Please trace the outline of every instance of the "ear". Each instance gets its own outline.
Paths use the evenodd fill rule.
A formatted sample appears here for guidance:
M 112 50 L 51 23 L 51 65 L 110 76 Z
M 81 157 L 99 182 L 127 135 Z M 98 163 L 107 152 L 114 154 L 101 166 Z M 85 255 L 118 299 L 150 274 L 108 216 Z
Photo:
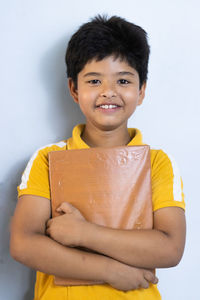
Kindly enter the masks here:
M 68 81 L 68 85 L 70 93 L 73 99 L 77 104 L 78 102 L 78 92 L 76 87 L 75 89 L 75 85 L 73 80 L 71 79 L 73 78 L 69 78 Z
M 143 100 L 145 96 L 146 84 L 147 86 L 146 82 L 144 82 L 141 87 L 139 92 L 139 96 L 138 105 L 141 105 L 143 102 Z

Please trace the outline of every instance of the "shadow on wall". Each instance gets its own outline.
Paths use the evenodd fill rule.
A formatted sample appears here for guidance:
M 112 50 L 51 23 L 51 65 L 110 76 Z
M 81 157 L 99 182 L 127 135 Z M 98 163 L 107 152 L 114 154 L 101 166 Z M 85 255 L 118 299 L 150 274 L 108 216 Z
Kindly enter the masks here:
M 74 126 L 79 123 L 84 123 L 85 121 L 84 117 L 81 112 L 78 105 L 75 103 L 69 93 L 68 88 L 66 69 L 65 60 L 65 55 L 68 39 L 66 37 L 61 40 L 53 47 L 50 49 L 42 56 L 40 65 L 41 69 L 40 73 L 42 82 L 44 82 L 44 85 L 49 103 L 48 107 L 49 107 L 48 117 L 49 125 L 56 134 L 58 140 L 71 136 L 71 133 Z
M 78 105 L 73 101 L 68 92 L 66 70 L 64 59 L 68 38 L 63 38 L 42 56 L 39 66 L 39 77 L 44 85 L 44 88 L 47 94 L 48 103 L 47 122 L 50 128 L 54 132 L 57 142 L 70 136 L 75 124 L 84 122 L 84 118 L 79 109 Z M 17 192 L 16 187 L 20 182 L 22 173 L 27 163 L 28 160 L 26 156 L 23 161 L 17 163 L 8 173 L 8 179 L 3 183 L 1 183 L 0 217 L 0 243 L 0 264 L 1 270 L 5 269 L 5 272 L 1 273 L 0 288 L 1 290 L 1 284 L 5 286 L 11 281 L 14 283 L 12 291 L 7 290 L 4 299 L 27 300 L 33 299 L 33 294 L 35 278 L 35 272 L 24 266 L 14 261 L 9 255 L 9 226 L 12 215 L 13 215 L 17 200 Z
M 9 230 L 12 217 L 14 213 L 15 208 L 17 201 L 17 193 L 16 188 L 20 181 L 21 175 L 27 160 L 26 161 L 18 162 L 10 171 L 5 181 L 0 184 L 0 200 L 1 198 L 0 207 L 0 269 L 1 271 L 0 290 L 4 295 L 1 294 L 2 299 L 19 299 L 28 300 L 33 299 L 33 295 L 35 276 L 35 271 L 32 270 L 16 262 L 10 257 L 9 252 L 9 242 L 10 234 Z M 8 283 L 12 283 L 12 289 L 5 289 Z

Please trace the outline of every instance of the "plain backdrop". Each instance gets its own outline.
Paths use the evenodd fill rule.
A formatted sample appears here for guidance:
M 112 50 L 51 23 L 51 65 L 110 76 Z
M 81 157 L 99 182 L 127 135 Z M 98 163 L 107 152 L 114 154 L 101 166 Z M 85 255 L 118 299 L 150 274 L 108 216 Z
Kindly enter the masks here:
M 180 169 L 183 180 L 186 204 L 187 228 L 187 241 L 184 256 L 180 264 L 176 268 L 158 270 L 159 288 L 163 296 L 163 300 L 199 300 L 199 260 L 200 256 L 199 213 L 200 207 L 199 196 L 200 144 L 199 140 L 200 132 L 200 101 L 199 96 L 200 78 L 199 74 L 200 68 L 200 24 L 199 17 L 200 5 L 198 0 L 170 0 L 166 1 L 154 0 L 128 0 L 124 1 L 110 0 L 93 1 L 35 0 L 0 0 L 0 7 L 0 128 L 1 132 L 0 191 L 0 300 L 32 300 L 35 272 L 13 260 L 9 254 L 9 225 L 17 200 L 16 186 L 20 183 L 20 178 L 28 160 L 36 149 L 49 143 L 56 142 L 69 137 L 74 124 L 84 122 L 78 107 L 70 98 L 67 88 L 66 71 L 64 61 L 65 50 L 70 36 L 82 23 L 87 21 L 96 14 L 106 13 L 110 16 L 118 15 L 143 27 L 148 33 L 151 50 L 148 85 L 144 103 L 129 120 L 129 127 L 137 127 L 142 130 L 145 142 L 156 148 L 161 148 L 175 157 Z

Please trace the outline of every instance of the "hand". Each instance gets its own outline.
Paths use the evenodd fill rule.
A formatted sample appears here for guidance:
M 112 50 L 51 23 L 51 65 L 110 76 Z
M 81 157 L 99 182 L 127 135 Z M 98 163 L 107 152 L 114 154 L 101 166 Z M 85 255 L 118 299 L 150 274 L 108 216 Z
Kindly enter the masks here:
M 105 281 L 114 288 L 119 290 L 126 291 L 133 290 L 141 288 L 146 289 L 148 288 L 150 283 L 157 284 L 158 282 L 158 278 L 154 275 L 153 271 L 144 269 L 140 269 L 118 262 L 120 261 L 113 260 L 111 264 L 109 264 L 109 270 L 107 270 L 106 274 L 107 277 Z
M 63 202 L 60 207 L 57 208 L 57 213 L 58 211 L 61 215 L 57 217 L 48 220 L 48 221 L 46 225 L 46 234 L 56 241 L 66 246 L 70 246 L 72 247 L 79 246 L 80 244 L 84 223 L 86 223 L 87 222 L 84 217 L 79 210 L 69 203 L 65 202 Z

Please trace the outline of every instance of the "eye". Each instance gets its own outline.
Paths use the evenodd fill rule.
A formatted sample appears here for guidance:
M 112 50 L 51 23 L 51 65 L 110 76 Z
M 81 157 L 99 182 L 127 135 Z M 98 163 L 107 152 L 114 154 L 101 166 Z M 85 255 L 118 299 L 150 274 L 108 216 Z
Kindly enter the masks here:
M 129 84 L 131 82 L 125 79 L 119 79 L 118 82 L 119 83 L 123 85 Z
M 97 85 L 101 83 L 100 80 L 96 79 L 91 80 L 87 81 L 89 84 L 93 85 Z

